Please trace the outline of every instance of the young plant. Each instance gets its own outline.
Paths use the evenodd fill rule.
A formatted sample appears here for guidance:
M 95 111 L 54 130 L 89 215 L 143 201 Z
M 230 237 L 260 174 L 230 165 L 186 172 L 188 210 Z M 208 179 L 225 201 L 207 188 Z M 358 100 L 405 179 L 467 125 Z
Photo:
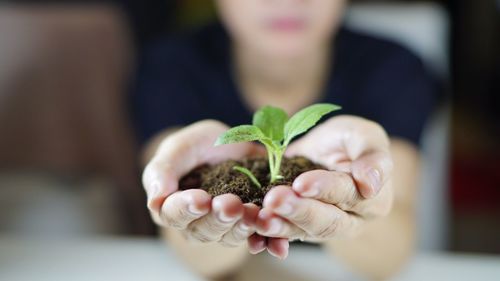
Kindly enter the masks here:
M 287 147 L 293 138 L 305 132 L 311 128 L 325 115 L 333 111 L 340 109 L 342 107 L 332 104 L 325 103 L 312 105 L 301 110 L 295 114 L 289 119 L 285 111 L 279 108 L 270 106 L 266 106 L 258 110 L 253 116 L 253 125 L 241 125 L 230 129 L 218 137 L 215 143 L 215 146 L 234 143 L 254 141 L 258 141 L 264 145 L 267 151 L 270 171 L 270 183 L 283 178 L 280 174 L 281 161 L 284 153 Z M 247 169 L 243 167 L 237 166 L 234 169 L 248 176 L 256 186 L 261 187 L 261 185 L 253 174 Z

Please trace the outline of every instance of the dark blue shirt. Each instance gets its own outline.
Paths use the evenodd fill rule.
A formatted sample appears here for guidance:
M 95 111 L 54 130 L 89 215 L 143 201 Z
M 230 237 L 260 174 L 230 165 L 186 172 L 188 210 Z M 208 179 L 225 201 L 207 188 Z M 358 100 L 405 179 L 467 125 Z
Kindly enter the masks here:
M 207 118 L 219 120 L 231 126 L 251 123 L 251 113 L 242 101 L 233 77 L 230 42 L 227 34 L 221 25 L 215 24 L 183 36 L 162 39 L 149 48 L 141 59 L 135 87 L 132 96 L 133 113 L 139 140 L 143 143 L 163 129 L 174 126 L 183 126 Z M 342 28 L 334 39 L 331 71 L 320 102 L 329 102 L 341 105 L 343 109 L 337 114 L 351 114 L 365 117 L 381 124 L 391 136 L 400 137 L 418 144 L 423 127 L 435 103 L 436 88 L 419 59 L 413 54 L 398 44 Z

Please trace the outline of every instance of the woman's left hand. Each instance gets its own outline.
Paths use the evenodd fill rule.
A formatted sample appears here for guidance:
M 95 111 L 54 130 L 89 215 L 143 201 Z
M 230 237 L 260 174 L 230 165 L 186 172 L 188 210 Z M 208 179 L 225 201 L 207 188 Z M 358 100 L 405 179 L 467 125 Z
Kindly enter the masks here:
M 388 214 L 392 206 L 393 194 L 391 179 L 393 165 L 389 150 L 389 139 L 381 126 L 369 120 L 352 116 L 340 116 L 332 118 L 314 129 L 301 139 L 290 145 L 286 153 L 286 157 L 297 156 L 304 156 L 317 163 L 324 165 L 330 170 L 315 170 L 304 173 L 295 179 L 292 186 L 277 186 L 267 193 L 257 219 L 257 233 L 268 237 L 268 250 L 282 258 L 286 257 L 288 250 L 288 241 L 297 239 L 314 242 L 319 242 L 338 237 L 351 236 L 361 229 L 364 224 L 374 219 Z

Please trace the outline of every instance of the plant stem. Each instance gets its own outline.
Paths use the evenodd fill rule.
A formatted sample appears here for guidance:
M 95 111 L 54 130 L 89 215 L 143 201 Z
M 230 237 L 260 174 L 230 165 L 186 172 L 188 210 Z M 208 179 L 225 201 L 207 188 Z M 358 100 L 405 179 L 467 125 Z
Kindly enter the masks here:
M 271 170 L 271 183 L 275 182 L 279 177 L 281 163 L 284 150 L 280 149 L 274 151 L 273 155 L 274 159 L 273 167 Z
M 271 183 L 274 173 L 274 156 L 272 152 L 272 148 L 266 145 L 266 148 L 268 155 L 269 166 L 271 178 Z
M 238 166 L 234 166 L 233 169 L 234 170 L 238 171 L 249 177 L 248 178 L 253 182 L 253 183 L 256 187 L 260 188 L 262 187 L 258 180 L 257 179 L 253 174 L 251 171 L 244 167 Z

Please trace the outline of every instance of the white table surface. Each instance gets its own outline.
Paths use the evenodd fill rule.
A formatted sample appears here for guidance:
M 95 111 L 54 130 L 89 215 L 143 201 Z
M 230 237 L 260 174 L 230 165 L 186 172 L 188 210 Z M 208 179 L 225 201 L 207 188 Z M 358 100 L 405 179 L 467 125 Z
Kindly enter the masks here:
M 16 281 L 21 280 L 69 280 L 73 281 L 86 280 L 182 280 L 190 281 L 204 280 L 189 271 L 181 262 L 176 259 L 174 254 L 163 242 L 153 239 L 123 238 L 112 237 L 40 240 L 29 238 L 0 236 L 0 280 Z M 287 260 L 279 261 L 266 254 L 261 254 L 251 259 L 237 280 L 285 280 L 289 281 L 322 280 L 363 280 L 350 272 L 338 262 L 317 248 L 298 245 L 291 248 L 291 252 Z M 476 281 L 491 280 L 500 281 L 500 256 L 490 256 L 440 253 L 417 253 L 407 266 L 394 280 L 427 280 L 452 281 L 471 280 Z

